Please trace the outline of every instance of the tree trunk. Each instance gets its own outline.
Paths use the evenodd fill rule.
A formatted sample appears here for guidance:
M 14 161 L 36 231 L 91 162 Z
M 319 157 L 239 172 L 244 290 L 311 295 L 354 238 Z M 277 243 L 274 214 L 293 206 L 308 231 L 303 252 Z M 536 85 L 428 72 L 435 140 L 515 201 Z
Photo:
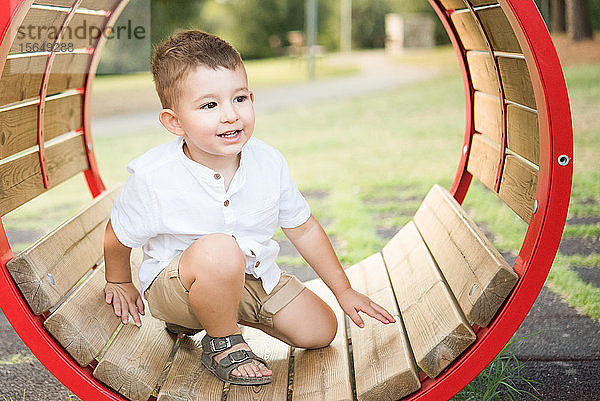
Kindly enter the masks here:
M 566 21 L 565 4 L 565 0 L 551 0 L 550 8 L 551 16 L 550 20 L 551 22 L 551 31 L 554 33 L 560 33 L 566 31 Z
M 593 33 L 591 25 L 591 22 L 587 0 L 567 0 L 567 25 L 570 38 L 574 41 L 586 40 L 587 39 L 593 39 Z

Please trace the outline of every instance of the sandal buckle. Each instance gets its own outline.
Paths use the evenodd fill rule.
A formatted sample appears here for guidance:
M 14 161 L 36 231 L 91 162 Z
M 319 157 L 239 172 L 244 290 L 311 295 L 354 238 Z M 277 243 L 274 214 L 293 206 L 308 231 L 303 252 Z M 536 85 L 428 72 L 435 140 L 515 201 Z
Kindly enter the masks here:
M 212 352 L 216 352 L 223 351 L 227 349 L 232 347 L 231 341 L 229 337 L 224 337 L 226 338 L 214 338 L 210 340 L 210 345 Z
M 249 359 L 249 355 L 247 354 L 246 350 L 240 350 L 232 352 L 228 355 L 232 364 L 235 363 L 242 362 L 248 359 Z M 241 359 L 237 359 L 235 355 L 236 354 L 241 354 L 243 355 Z

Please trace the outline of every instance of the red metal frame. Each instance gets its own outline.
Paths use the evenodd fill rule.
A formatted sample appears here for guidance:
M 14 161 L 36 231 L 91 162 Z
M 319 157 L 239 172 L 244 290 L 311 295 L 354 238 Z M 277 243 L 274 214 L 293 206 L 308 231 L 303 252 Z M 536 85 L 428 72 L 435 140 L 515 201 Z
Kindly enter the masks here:
M 50 187 L 50 185 L 45 154 L 45 138 L 44 134 L 45 126 L 44 118 L 45 114 L 45 109 L 47 90 L 50 74 L 56 54 L 55 49 L 55 45 L 60 43 L 63 30 L 69 23 L 73 17 L 82 0 L 75 0 L 57 32 L 56 37 L 48 56 L 42 79 L 38 109 L 38 150 L 40 165 L 44 187 L 46 189 Z
M 520 278 L 514 291 L 489 326 L 477 330 L 477 342 L 437 378 L 423 380 L 421 390 L 405 399 L 438 401 L 450 398 L 471 381 L 494 357 L 510 339 L 530 309 L 542 287 L 556 253 L 566 218 L 573 170 L 571 162 L 563 167 L 557 162 L 560 155 L 566 155 L 572 161 L 572 133 L 569 102 L 561 67 L 547 29 L 533 1 L 513 0 L 500 0 L 500 4 L 516 34 L 525 56 L 531 77 L 538 109 L 538 119 L 540 131 L 540 163 L 536 196 L 538 207 L 531 220 L 514 268 Z M 43 327 L 43 316 L 34 316 L 4 266 L 13 256 L 0 220 L 0 292 L 3 296 L 1 305 L 5 314 L 25 343 L 45 366 L 64 384 L 83 400 L 124 400 L 120 396 L 107 388 L 92 377 L 92 367 L 80 368 Z M 436 0 L 429 0 L 445 27 L 455 48 L 462 71 L 465 89 L 467 118 L 463 150 L 451 192 L 461 204 L 468 190 L 472 177 L 466 170 L 474 127 L 473 120 L 473 87 L 468 69 L 465 51 L 447 13 Z M 89 94 L 103 42 L 102 38 L 97 41 L 89 66 L 84 93 L 84 133 L 86 145 L 91 144 L 90 133 Z M 20 23 L 24 17 L 23 7 L 29 8 L 32 0 L 10 1 L 10 8 L 0 16 L 2 37 L 6 39 L 9 25 Z M 93 155 L 93 148 L 89 147 L 90 167 L 86 174 L 90 191 L 95 195 L 104 189 Z M 0 47 L 0 63 L 3 63 L 10 46 L 4 39 Z M 115 4 L 110 19 L 117 17 L 127 0 Z

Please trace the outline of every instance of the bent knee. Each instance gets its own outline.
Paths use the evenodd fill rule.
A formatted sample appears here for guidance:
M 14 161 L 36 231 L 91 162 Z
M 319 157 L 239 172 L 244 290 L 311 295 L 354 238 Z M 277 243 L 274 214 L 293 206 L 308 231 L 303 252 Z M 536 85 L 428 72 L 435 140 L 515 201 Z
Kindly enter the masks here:
M 297 347 L 309 349 L 317 349 L 329 346 L 335 338 L 338 330 L 338 323 L 334 313 L 331 310 L 331 315 L 322 323 L 315 327 L 320 328 L 317 330 L 313 330 L 310 336 L 298 341 Z
M 246 262 L 245 256 L 238 245 L 235 239 L 230 235 L 219 233 L 205 235 L 193 242 L 184 253 L 182 257 L 182 261 L 190 266 L 193 271 L 203 274 L 227 275 L 238 274 L 244 270 Z

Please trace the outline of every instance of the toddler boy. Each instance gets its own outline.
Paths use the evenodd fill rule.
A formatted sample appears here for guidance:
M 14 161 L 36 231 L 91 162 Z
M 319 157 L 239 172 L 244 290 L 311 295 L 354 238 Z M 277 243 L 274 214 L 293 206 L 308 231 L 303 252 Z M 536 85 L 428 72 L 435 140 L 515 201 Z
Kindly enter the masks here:
M 270 383 L 272 372 L 265 361 L 253 353 L 242 337 L 238 323 L 257 328 L 295 347 L 318 348 L 329 345 L 337 332 L 337 320 L 331 308 L 293 276 L 280 270 L 274 262 L 280 248 L 272 238 L 278 226 L 332 291 L 341 307 L 358 326 L 364 327 L 359 310 L 385 323 L 396 321 L 386 310 L 352 288 L 322 227 L 312 216 L 308 205 L 294 183 L 282 154 L 253 136 L 254 124 L 253 93 L 249 90 L 245 68 L 237 51 L 217 37 L 194 29 L 174 34 L 156 47 L 152 59 L 152 71 L 157 91 L 163 107 L 158 119 L 177 139 L 151 149 L 127 165 L 130 175 L 113 207 L 105 233 L 106 303 L 112 303 L 116 314 L 127 324 L 129 313 L 139 327 L 145 310 L 141 296 L 132 283 L 129 255 L 132 247 L 142 247 L 144 256 L 139 272 L 141 287 L 153 316 L 166 322 L 169 331 L 190 334 L 204 330 L 202 364 L 223 381 L 246 385 Z

